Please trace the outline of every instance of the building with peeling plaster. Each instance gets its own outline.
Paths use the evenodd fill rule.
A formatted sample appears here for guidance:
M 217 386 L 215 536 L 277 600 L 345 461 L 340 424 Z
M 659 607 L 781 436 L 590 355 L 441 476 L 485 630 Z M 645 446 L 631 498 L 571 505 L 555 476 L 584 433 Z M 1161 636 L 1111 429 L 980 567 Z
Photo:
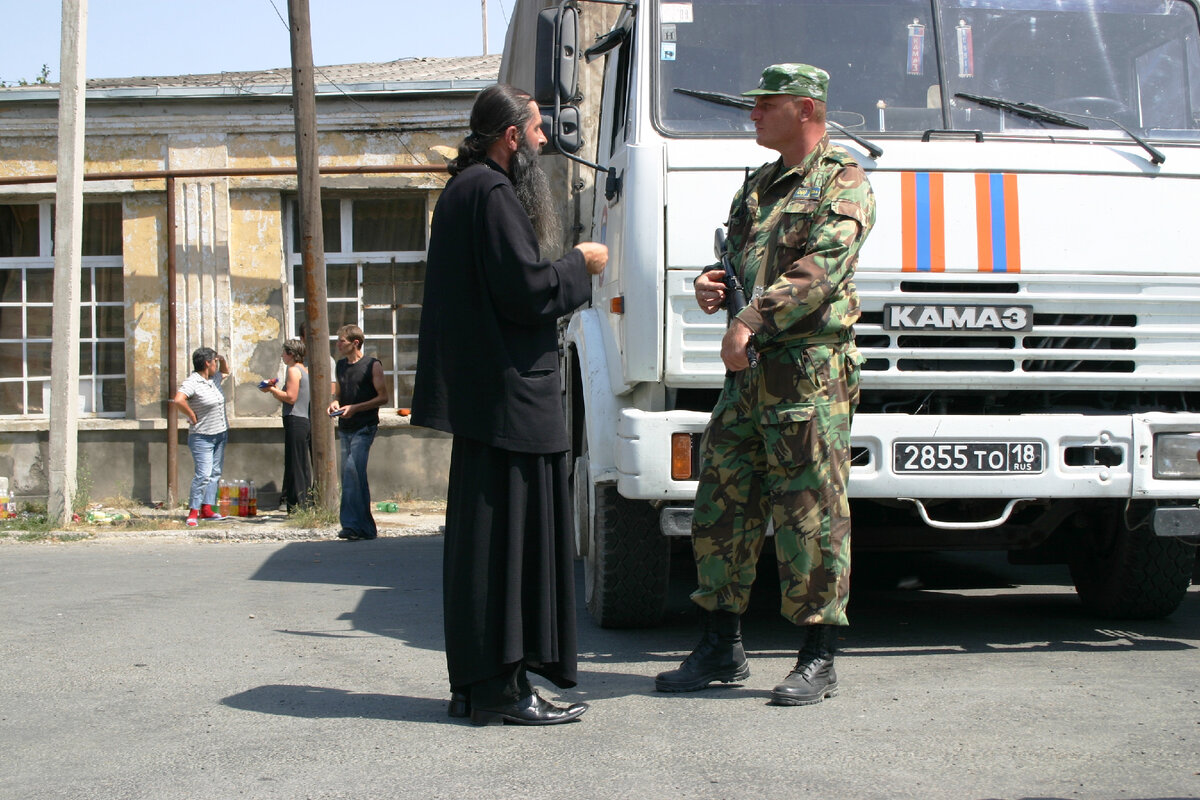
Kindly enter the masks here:
M 280 404 L 256 388 L 260 380 L 282 374 L 281 346 L 304 322 L 303 282 L 297 240 L 294 122 L 289 69 L 260 72 L 88 81 L 86 114 L 83 259 L 80 319 L 80 485 L 94 498 L 121 496 L 148 501 L 166 498 L 167 404 L 173 393 L 168 359 L 174 358 L 178 384 L 190 371 L 190 352 L 208 345 L 228 357 L 233 374 L 225 386 L 231 430 L 225 477 L 254 480 L 269 494 L 283 476 Z M 406 406 L 411 395 L 429 219 L 446 175 L 443 167 L 466 132 L 471 105 L 477 92 L 496 81 L 499 55 L 321 67 L 315 71 L 330 331 L 355 322 L 367 333 L 366 352 L 382 360 L 394 409 Z M 0 476 L 8 476 L 17 499 L 44 499 L 47 492 L 57 86 L 0 88 Z M 377 497 L 437 497 L 443 492 L 448 439 L 408 425 L 394 410 L 384 410 L 370 478 Z M 176 348 L 168 352 L 168 254 L 174 243 Z M 192 469 L 182 425 L 178 473 L 185 486 Z M 401 167 L 428 171 L 388 172 Z

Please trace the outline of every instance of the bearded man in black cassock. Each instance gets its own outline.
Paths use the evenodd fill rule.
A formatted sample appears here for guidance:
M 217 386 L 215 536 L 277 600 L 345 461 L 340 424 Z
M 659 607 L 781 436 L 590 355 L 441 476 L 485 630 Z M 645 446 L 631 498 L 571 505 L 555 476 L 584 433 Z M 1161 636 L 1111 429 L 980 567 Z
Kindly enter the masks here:
M 473 106 L 469 133 L 449 169 L 451 177 L 435 208 L 431 228 L 411 422 L 453 434 L 446 517 L 443 572 L 446 653 L 452 694 L 449 715 L 470 718 L 476 724 L 553 724 L 578 719 L 587 705 L 557 706 L 538 696 L 526 674 L 534 672 L 561 688 L 575 686 L 577 668 L 571 502 L 566 453 L 569 447 L 560 390 L 556 320 L 591 298 L 591 276 L 603 272 L 608 248 L 592 241 L 577 245 L 556 261 L 543 258 L 541 244 L 557 243 L 558 219 L 537 156 L 544 139 L 538 107 L 529 95 L 504 84 L 484 89 Z

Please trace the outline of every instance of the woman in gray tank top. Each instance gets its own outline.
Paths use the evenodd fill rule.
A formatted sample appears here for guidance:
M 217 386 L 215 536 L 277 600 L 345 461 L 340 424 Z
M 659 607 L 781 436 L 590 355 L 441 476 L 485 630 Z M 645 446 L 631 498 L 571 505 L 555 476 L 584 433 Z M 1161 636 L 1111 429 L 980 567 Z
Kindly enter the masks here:
M 299 339 L 288 339 L 283 346 L 282 359 L 286 366 L 286 374 L 281 388 L 276 385 L 261 386 L 261 390 L 272 395 L 283 404 L 283 424 L 285 437 L 283 490 L 281 500 L 289 513 L 311 505 L 312 472 L 311 467 L 311 451 L 310 394 L 309 373 L 305 365 L 305 343 Z

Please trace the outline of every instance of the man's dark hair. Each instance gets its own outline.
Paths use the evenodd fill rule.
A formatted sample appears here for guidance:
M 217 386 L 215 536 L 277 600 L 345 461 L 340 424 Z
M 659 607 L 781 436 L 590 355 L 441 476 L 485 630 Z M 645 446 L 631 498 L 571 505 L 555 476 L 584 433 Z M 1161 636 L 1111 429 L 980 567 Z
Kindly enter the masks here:
M 500 139 L 511 125 L 523 132 L 531 117 L 530 102 L 533 98 L 526 92 L 504 84 L 496 84 L 483 90 L 475 99 L 470 118 L 470 132 L 461 145 L 456 158 L 447 167 L 452 177 L 473 164 L 483 162 L 491 145 Z
M 337 336 L 353 343 L 356 349 L 361 350 L 365 342 L 365 337 L 363 331 L 359 326 L 352 324 L 348 324 L 340 327 L 337 332 Z

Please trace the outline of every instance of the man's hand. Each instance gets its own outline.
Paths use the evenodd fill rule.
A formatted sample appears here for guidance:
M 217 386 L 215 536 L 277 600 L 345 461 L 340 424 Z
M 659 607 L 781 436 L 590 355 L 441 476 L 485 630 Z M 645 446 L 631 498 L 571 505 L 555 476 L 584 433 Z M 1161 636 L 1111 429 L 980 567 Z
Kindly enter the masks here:
M 584 242 L 575 246 L 575 249 L 581 251 L 585 258 L 586 268 L 590 275 L 598 275 L 602 273 L 608 259 L 608 249 L 606 245 L 595 242 Z
M 723 307 L 726 294 L 726 287 L 723 281 L 725 272 L 722 268 L 705 270 L 694 283 L 694 289 L 697 302 L 700 308 L 707 314 L 711 315 Z
M 722 340 L 721 349 L 721 358 L 727 369 L 732 372 L 739 372 L 749 367 L 749 361 L 747 350 L 752 334 L 750 327 L 736 318 L 735 318 L 729 326 Z

